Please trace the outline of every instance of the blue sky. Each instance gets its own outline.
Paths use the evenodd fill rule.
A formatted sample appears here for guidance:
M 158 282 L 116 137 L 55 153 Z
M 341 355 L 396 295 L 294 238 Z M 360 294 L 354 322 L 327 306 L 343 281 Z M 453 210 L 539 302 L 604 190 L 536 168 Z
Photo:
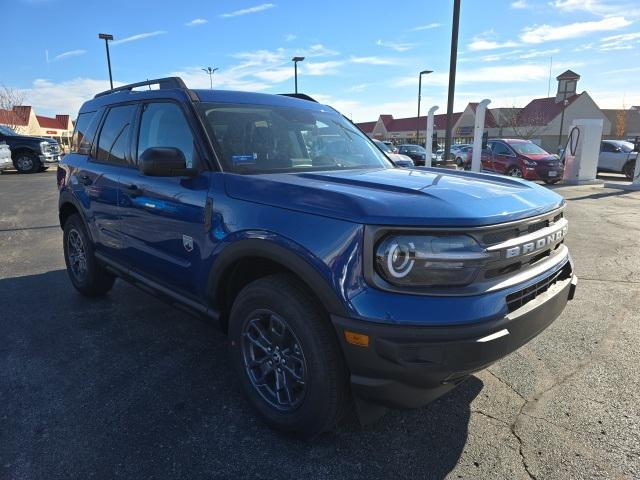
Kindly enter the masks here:
M 0 84 L 24 90 L 28 100 L 41 114 L 75 113 L 83 100 L 108 87 L 104 42 L 97 39 L 98 32 L 112 33 L 116 39 L 111 49 L 114 80 L 120 84 L 169 75 L 181 75 L 192 88 L 209 88 L 209 78 L 200 68 L 207 66 L 220 67 L 214 76 L 214 88 L 280 93 L 293 91 L 292 55 L 307 57 L 299 67 L 299 89 L 335 106 L 356 121 L 375 120 L 380 112 L 398 117 L 416 115 L 417 72 L 426 68 L 435 72 L 423 79 L 423 111 L 433 104 L 445 111 L 452 9 L 452 2 L 431 0 L 393 2 L 372 0 L 365 2 L 326 0 L 315 2 L 280 0 L 183 0 L 179 1 L 1 0 L 4 19 L 0 33 L 3 50 L 0 71 Z M 640 105 L 640 14 L 636 0 L 462 0 L 456 97 L 456 110 L 470 102 L 490 98 L 493 106 L 523 106 L 532 98 L 547 95 L 550 56 L 553 77 L 569 68 L 581 74 L 579 90 L 587 90 L 602 108 Z

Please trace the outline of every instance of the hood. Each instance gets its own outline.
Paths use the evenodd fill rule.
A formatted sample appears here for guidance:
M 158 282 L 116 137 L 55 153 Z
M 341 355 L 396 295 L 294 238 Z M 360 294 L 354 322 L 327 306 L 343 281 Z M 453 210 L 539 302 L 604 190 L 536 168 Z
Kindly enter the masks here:
M 551 154 L 519 154 L 522 156 L 528 159 L 533 161 L 544 162 L 556 162 L 560 160 L 555 156 Z
M 28 142 L 38 143 L 45 142 L 58 144 L 56 140 L 49 138 L 32 136 L 24 135 L 13 135 L 5 137 L 8 140 Z
M 432 168 L 403 169 L 392 168 L 386 169 L 249 175 L 225 174 L 225 184 L 228 195 L 237 199 L 365 224 L 456 227 L 490 225 L 524 218 L 545 213 L 562 205 L 565 199 L 550 190 L 531 182 L 501 176 Z

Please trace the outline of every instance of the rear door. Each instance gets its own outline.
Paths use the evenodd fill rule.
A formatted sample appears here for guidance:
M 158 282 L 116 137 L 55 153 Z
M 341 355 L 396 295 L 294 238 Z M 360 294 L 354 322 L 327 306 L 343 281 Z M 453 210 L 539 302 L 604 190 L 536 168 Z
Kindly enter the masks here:
M 172 101 L 151 101 L 143 104 L 138 115 L 135 140 L 132 149 L 132 155 L 136 160 L 147 149 L 153 147 L 178 147 L 186 157 L 188 167 L 198 168 L 201 173 L 194 177 L 153 177 L 143 175 L 137 168 L 125 170 L 120 179 L 122 192 L 121 207 L 122 228 L 125 239 L 127 263 L 136 271 L 158 282 L 187 294 L 197 291 L 196 279 L 203 262 L 198 262 L 205 254 L 205 211 L 210 177 L 203 167 L 203 149 L 182 105 Z
M 608 171 L 615 170 L 615 163 L 616 148 L 612 144 L 603 141 L 601 143 L 599 156 L 598 161 L 598 169 L 606 170 Z
M 481 169 L 487 171 L 492 172 L 494 171 L 493 164 L 493 155 L 492 151 L 494 147 L 495 142 L 489 141 L 486 149 L 482 149 L 481 158 Z
M 74 187 L 79 194 L 85 210 L 87 220 L 96 246 L 96 250 L 112 257 L 120 255 L 123 245 L 120 230 L 119 205 L 119 175 L 129 160 L 128 154 L 131 125 L 136 106 L 131 104 L 110 107 L 104 112 L 97 112 L 91 122 L 99 123 L 98 134 L 89 150 L 86 162 L 78 164 L 75 176 L 77 183 Z M 78 118 L 78 130 L 85 119 Z M 83 150 L 82 140 L 78 149 Z M 92 126 L 86 128 L 91 132 Z

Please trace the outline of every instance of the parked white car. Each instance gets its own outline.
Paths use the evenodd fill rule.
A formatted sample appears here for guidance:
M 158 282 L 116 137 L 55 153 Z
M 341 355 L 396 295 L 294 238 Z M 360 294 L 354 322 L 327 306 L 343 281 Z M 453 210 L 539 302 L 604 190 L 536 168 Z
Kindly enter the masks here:
M 602 140 L 597 167 L 598 171 L 607 172 L 623 173 L 630 181 L 633 177 L 635 165 L 638 153 L 634 148 L 634 144 L 628 141 L 616 140 Z
M 14 167 L 11 156 L 11 151 L 9 147 L 6 143 L 0 143 L 0 172 Z

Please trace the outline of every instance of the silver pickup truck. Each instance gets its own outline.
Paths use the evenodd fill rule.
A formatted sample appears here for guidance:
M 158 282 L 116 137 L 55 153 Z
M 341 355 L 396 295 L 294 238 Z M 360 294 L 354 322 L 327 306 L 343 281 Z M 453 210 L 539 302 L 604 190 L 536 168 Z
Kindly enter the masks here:
M 13 164 L 11 156 L 11 151 L 9 147 L 6 143 L 0 143 L 0 172 L 10 168 L 13 168 Z

